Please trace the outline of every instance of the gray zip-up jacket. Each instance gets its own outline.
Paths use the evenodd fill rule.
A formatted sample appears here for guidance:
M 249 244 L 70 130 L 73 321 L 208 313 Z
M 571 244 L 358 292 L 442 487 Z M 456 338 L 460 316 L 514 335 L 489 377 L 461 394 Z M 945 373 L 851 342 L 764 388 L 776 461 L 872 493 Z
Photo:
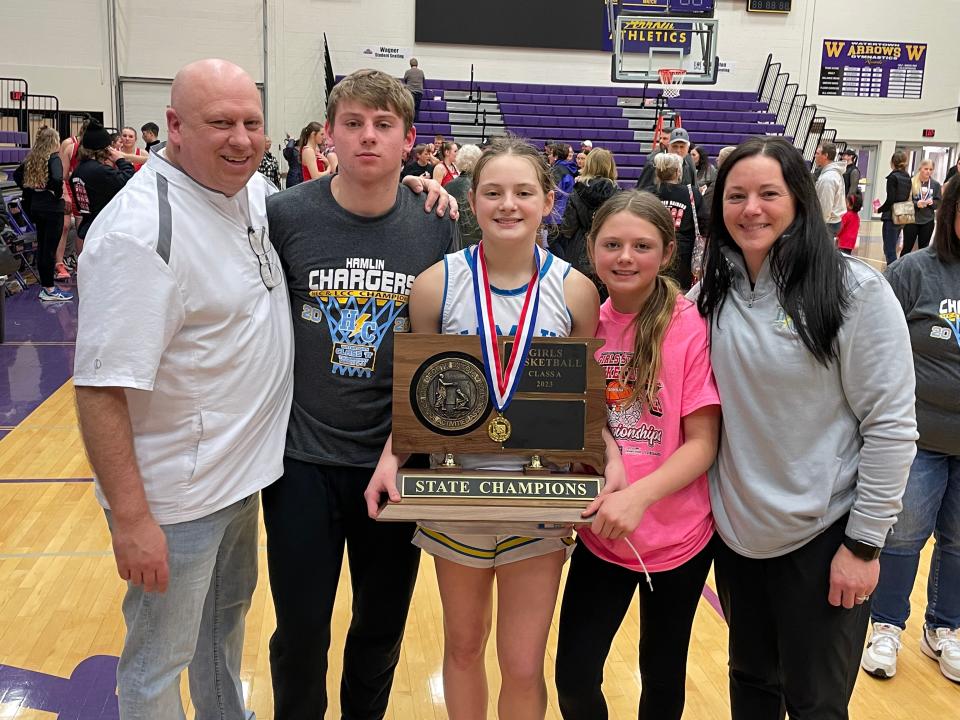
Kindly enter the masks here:
M 846 533 L 853 538 L 881 547 L 899 512 L 917 437 L 914 403 L 915 380 L 910 340 L 903 312 L 886 280 L 875 270 L 855 258 L 847 258 L 850 282 L 850 306 L 838 336 L 839 360 L 823 367 L 807 350 L 780 305 L 767 260 L 752 290 L 742 256 L 725 248 L 725 254 L 737 277 L 711 330 L 711 361 L 721 398 L 723 424 L 718 458 L 709 472 L 711 501 L 717 529 L 724 541 L 739 554 L 753 558 L 778 557 L 801 547 L 849 512 Z M 696 297 L 699 285 L 689 294 Z

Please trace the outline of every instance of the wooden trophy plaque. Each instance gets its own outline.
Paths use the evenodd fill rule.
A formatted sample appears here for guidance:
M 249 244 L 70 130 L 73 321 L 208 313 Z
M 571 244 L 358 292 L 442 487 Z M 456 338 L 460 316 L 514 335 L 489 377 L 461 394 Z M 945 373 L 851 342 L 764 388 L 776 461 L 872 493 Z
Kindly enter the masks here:
M 602 476 L 553 472 L 550 468 L 579 462 L 602 472 L 604 465 L 603 427 L 606 423 L 605 382 L 603 372 L 593 355 L 603 341 L 592 338 L 533 338 L 516 394 L 502 416 L 494 410 L 484 370 L 479 336 L 396 334 L 395 339 L 393 401 L 393 450 L 397 453 L 428 453 L 442 461 L 429 470 L 401 469 L 396 478 L 402 501 L 383 505 L 379 520 L 580 522 L 582 510 L 597 496 L 603 485 Z M 488 464 L 511 460 L 523 468 L 513 472 L 462 469 L 457 457 L 483 455 Z M 513 337 L 498 337 L 501 357 L 509 357 Z

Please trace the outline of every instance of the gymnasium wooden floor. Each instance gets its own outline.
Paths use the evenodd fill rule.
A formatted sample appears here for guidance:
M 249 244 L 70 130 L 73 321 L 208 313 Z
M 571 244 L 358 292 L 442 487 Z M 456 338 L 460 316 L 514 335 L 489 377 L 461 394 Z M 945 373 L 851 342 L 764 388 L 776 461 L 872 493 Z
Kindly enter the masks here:
M 41 309 L 33 290 L 7 301 L 7 342 L 0 346 L 0 718 L 102 720 L 117 717 L 113 673 L 124 635 L 120 610 L 123 585 L 117 576 L 103 516 L 96 502 L 75 419 L 73 389 L 69 380 L 75 330 L 75 304 Z M 930 548 L 926 549 L 913 598 L 913 611 L 896 679 L 880 682 L 860 673 L 850 715 L 857 720 L 921 720 L 960 717 L 960 687 L 943 678 L 936 664 L 921 654 L 918 645 Z M 388 714 L 392 720 L 445 719 L 441 679 L 442 629 L 439 599 L 431 560 L 424 555 Z M 688 668 L 686 718 L 710 719 L 730 716 L 726 690 L 726 632 L 708 588 L 698 610 Z M 264 546 L 260 548 L 261 578 L 249 616 L 242 674 L 249 707 L 263 720 L 273 717 L 267 645 L 275 621 L 268 588 Z M 635 718 L 639 689 L 636 618 L 629 615 L 618 635 L 606 667 L 604 689 L 613 719 Z M 335 634 L 328 685 L 332 702 L 328 718 L 339 718 L 337 693 L 343 638 L 349 619 L 350 594 L 345 583 L 334 613 Z M 560 720 L 551 676 L 557 635 L 555 625 L 549 641 L 546 669 L 551 698 L 547 718 Z M 493 646 L 486 658 L 494 700 L 499 681 Z M 877 249 L 875 236 L 866 246 L 872 256 Z M 598 598 L 597 612 L 603 612 L 602 598 Z M 496 717 L 493 702 L 488 717 Z

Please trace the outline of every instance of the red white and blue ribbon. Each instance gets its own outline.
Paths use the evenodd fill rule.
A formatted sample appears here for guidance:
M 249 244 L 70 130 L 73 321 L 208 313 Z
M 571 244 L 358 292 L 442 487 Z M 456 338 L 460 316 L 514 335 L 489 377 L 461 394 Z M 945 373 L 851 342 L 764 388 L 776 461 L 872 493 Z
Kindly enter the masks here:
M 493 308 L 491 292 L 482 241 L 473 250 L 473 279 L 478 328 L 484 362 L 485 375 L 490 388 L 496 410 L 501 414 L 508 407 L 516 390 L 520 383 L 535 329 L 540 297 L 539 289 L 541 264 L 538 249 L 534 247 L 534 272 L 527 286 L 510 355 L 505 367 L 501 360 L 497 338 L 497 329 Z

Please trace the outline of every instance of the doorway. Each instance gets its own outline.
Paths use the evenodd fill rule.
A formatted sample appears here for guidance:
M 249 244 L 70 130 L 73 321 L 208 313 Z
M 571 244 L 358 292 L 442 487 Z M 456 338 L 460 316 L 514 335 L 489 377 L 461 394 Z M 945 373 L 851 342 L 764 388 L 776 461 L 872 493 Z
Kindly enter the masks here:
M 911 176 L 916 173 L 921 162 L 925 160 L 931 160 L 934 165 L 933 178 L 942 184 L 951 165 L 951 148 L 947 146 L 932 145 L 934 146 L 915 146 L 902 148 L 908 155 L 908 172 Z

